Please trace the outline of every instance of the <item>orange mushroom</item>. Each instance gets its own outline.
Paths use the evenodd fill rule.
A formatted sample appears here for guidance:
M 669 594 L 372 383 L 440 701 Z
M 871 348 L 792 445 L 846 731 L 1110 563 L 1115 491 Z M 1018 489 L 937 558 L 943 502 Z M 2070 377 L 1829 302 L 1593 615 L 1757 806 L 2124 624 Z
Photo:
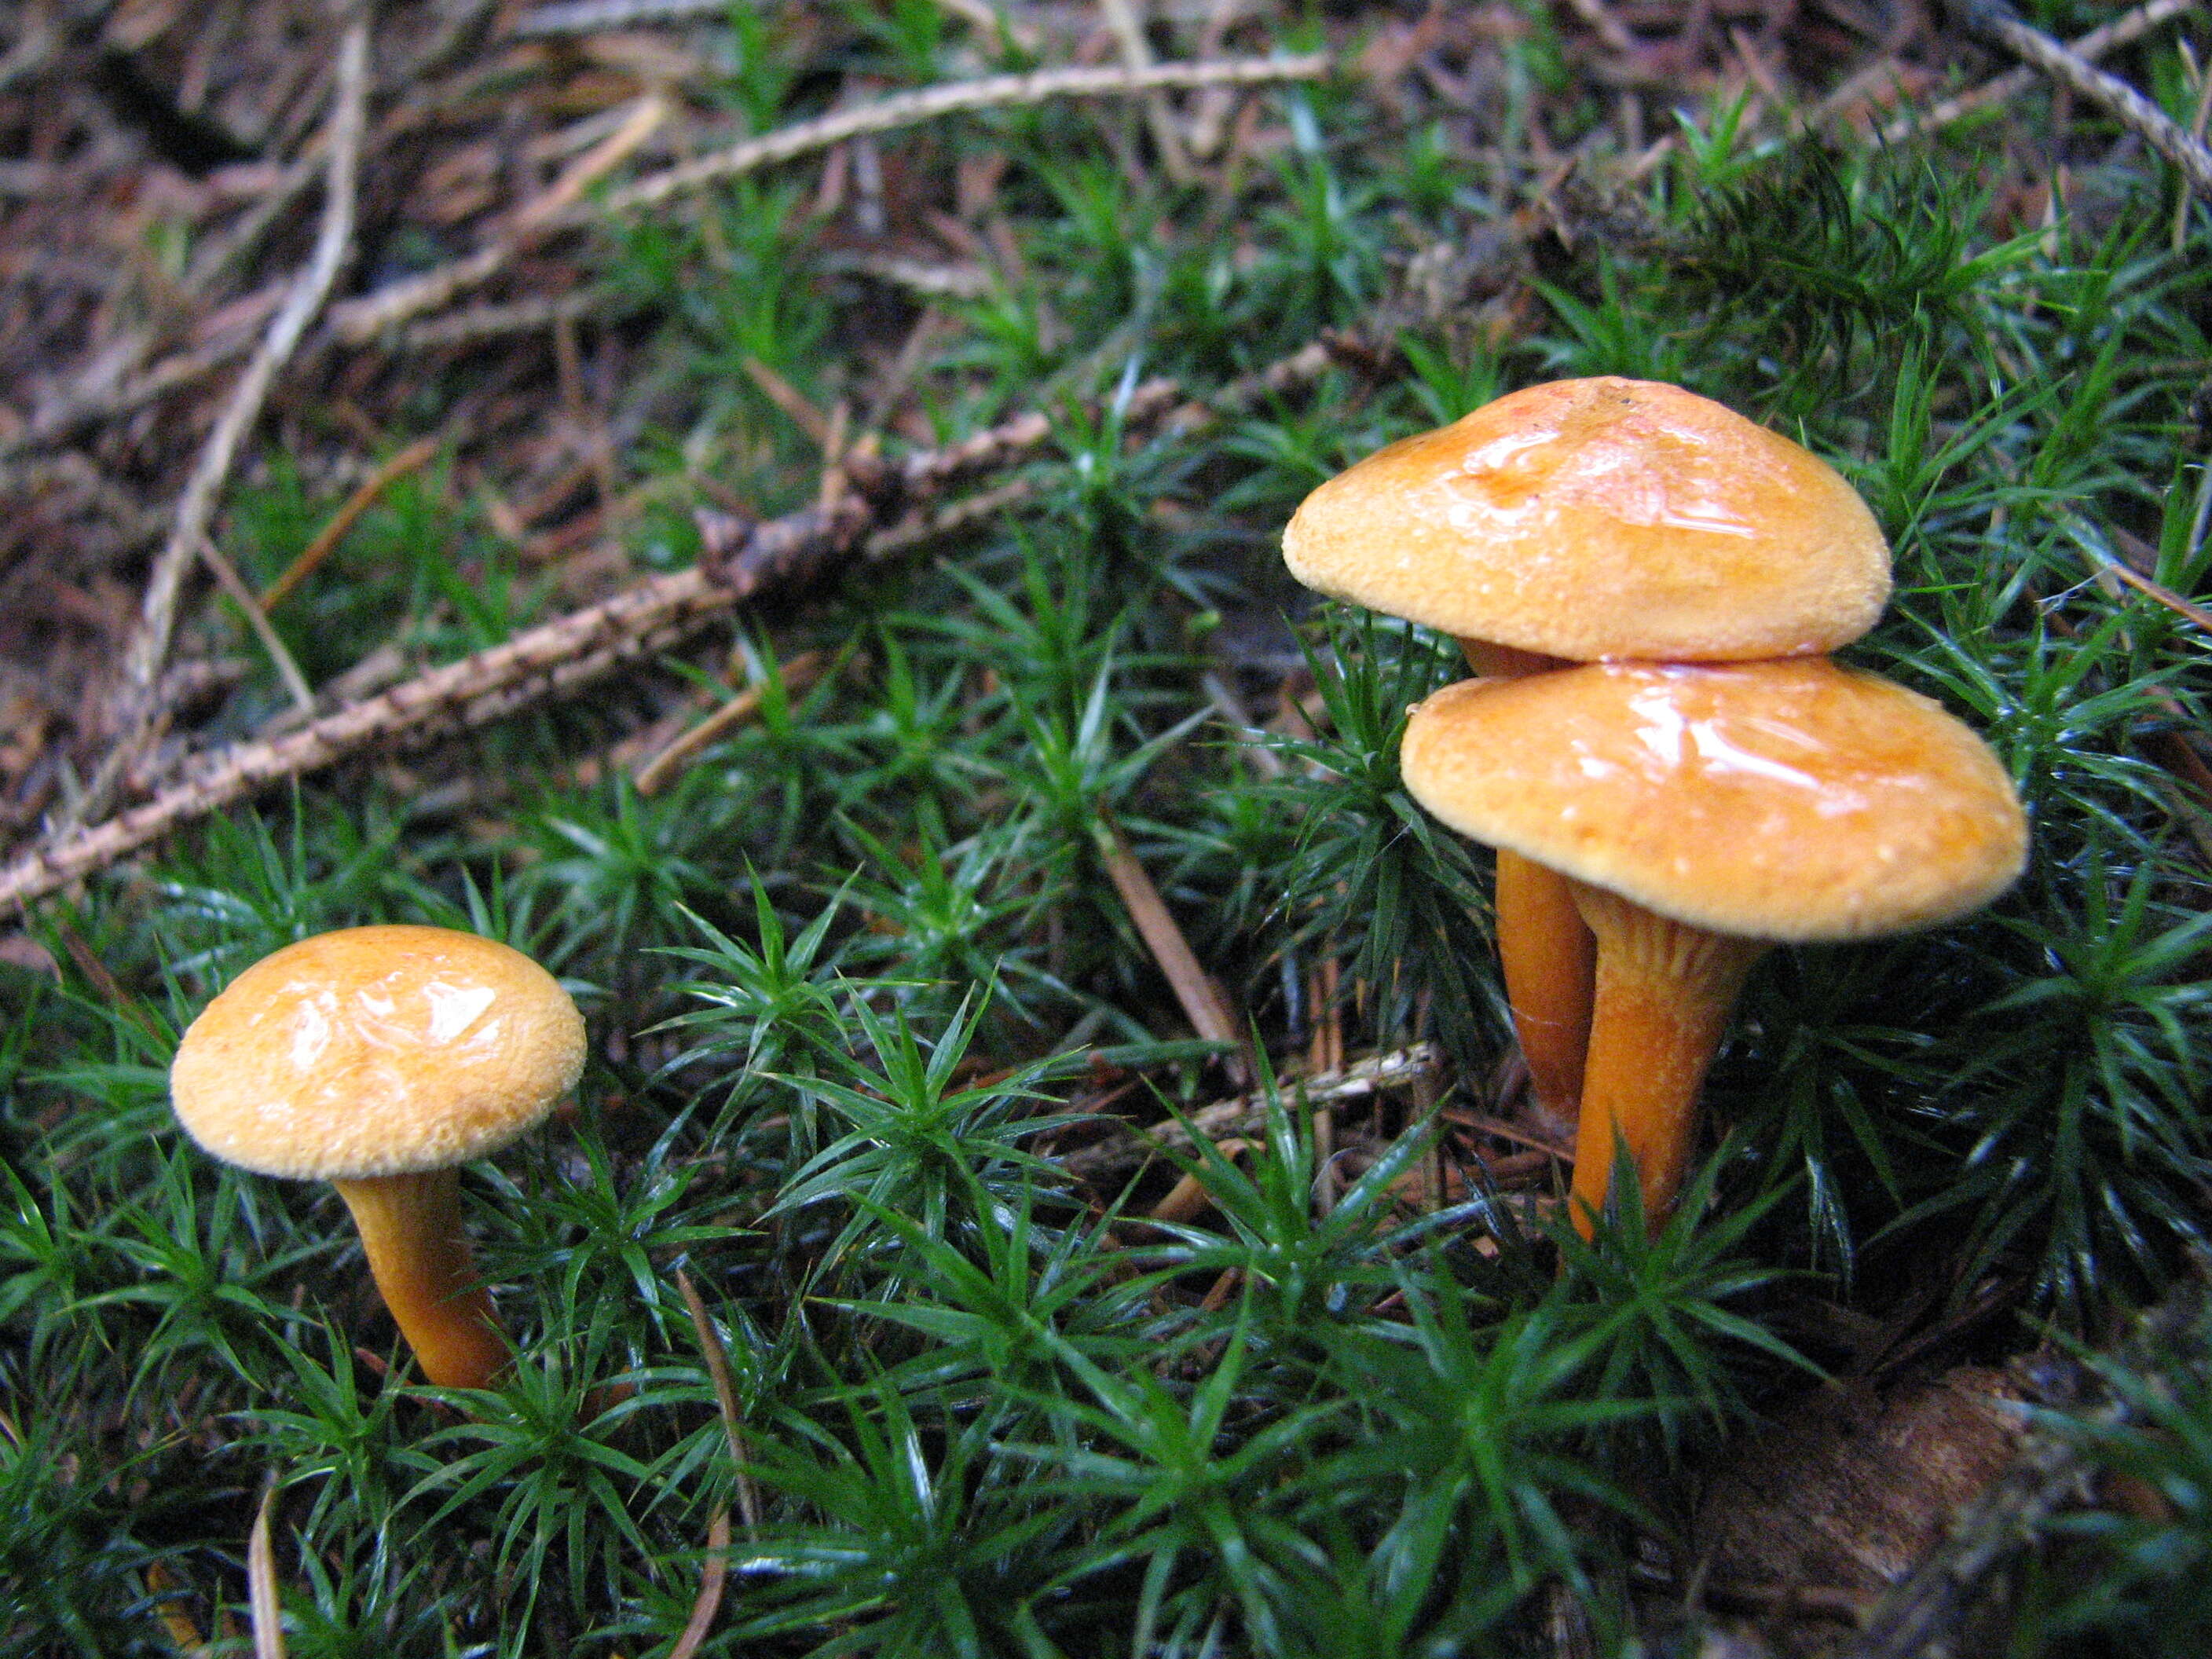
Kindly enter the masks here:
M 283 948 L 251 966 L 205 1007 L 181 1039 L 170 1073 L 173 1109 L 198 1145 L 224 1161 L 274 1176 L 331 1180 L 356 1219 L 372 1275 L 427 1378 L 445 1387 L 491 1387 L 511 1363 L 510 1348 L 471 1261 L 456 1177 L 457 1166 L 496 1150 L 537 1123 L 580 1075 L 585 1027 L 571 998 L 544 968 L 502 943 L 427 926 L 378 926 L 324 933 Z
M 1309 495 L 1284 533 L 1285 558 L 1294 576 L 1315 589 L 1454 634 L 1477 674 L 1502 678 L 1592 660 L 1741 661 L 1826 652 L 1864 633 L 1886 604 L 1890 582 L 1887 546 L 1865 504 L 1832 468 L 1802 447 L 1711 400 L 1668 384 L 1606 377 L 1540 384 L 1500 398 L 1453 424 L 1400 441 L 1363 460 Z M 1592 941 L 1566 889 L 1552 872 L 1499 848 L 1496 900 L 1501 966 L 1540 1114 L 1562 1129 L 1576 1121 L 1593 992 Z
M 1407 788 L 1449 828 L 1561 872 L 1598 941 L 1595 1001 L 1571 1192 L 1586 1236 L 1607 1194 L 1617 1136 L 1634 1158 L 1650 1224 L 1662 1224 L 1686 1174 L 1695 1145 L 1697 1096 L 1747 973 L 1774 943 L 1856 940 L 1938 925 L 1989 902 L 2021 874 L 2028 842 L 2026 818 L 2004 770 L 1981 738 L 1930 701 L 1875 677 L 1815 659 L 1718 665 L 1595 665 L 1510 682 L 1471 681 L 1444 689 L 1414 709 L 1403 743 Z

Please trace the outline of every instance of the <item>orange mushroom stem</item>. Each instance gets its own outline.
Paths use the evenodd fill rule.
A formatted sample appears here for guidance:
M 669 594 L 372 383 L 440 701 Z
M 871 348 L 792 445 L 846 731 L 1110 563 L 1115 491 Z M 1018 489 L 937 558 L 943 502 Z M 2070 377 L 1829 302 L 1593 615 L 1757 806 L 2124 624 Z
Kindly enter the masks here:
M 1750 968 L 1771 947 L 1768 941 L 1717 933 L 1656 914 L 1605 889 L 1568 883 L 1596 942 L 1595 1009 L 1576 1142 L 1571 1204 L 1575 1227 L 1588 1238 L 1608 1195 L 1617 1145 L 1633 1159 L 1646 1217 L 1656 1228 L 1671 1212 L 1695 1153 L 1701 1087 Z
M 440 1386 L 477 1389 L 495 1387 L 508 1370 L 514 1356 L 489 1293 L 476 1273 L 464 1224 L 456 1170 L 447 1168 L 407 1174 L 336 1180 L 332 1183 L 353 1216 L 373 1279 L 425 1376 Z
M 1592 1015 L 1595 947 L 1564 876 L 1508 848 L 1496 851 L 1494 922 L 1500 967 L 1516 1036 L 1527 1067 L 1537 1125 L 1551 1133 L 1571 1138 L 1576 1133 Z M 1484 640 L 1462 636 L 1458 641 L 1472 670 L 1485 678 L 1511 678 L 1568 666 L 1567 660 Z

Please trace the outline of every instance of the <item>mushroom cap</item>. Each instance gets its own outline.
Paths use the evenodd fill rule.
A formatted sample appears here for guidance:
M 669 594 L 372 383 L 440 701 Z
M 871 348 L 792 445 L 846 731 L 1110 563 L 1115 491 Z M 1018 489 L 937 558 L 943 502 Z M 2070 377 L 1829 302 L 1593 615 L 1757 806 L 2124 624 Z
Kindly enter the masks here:
M 1723 665 L 1589 665 L 1511 680 L 1466 681 L 1439 691 L 1412 711 L 1401 755 L 1406 787 L 1450 828 L 1619 894 L 1658 914 L 1720 933 L 1777 941 L 1854 940 L 1938 924 L 1982 905 L 2009 886 L 2024 867 L 2028 828 L 2005 770 L 1978 735 L 1929 700 L 1872 675 L 1806 659 Z
M 584 1024 L 570 996 L 542 966 L 503 943 L 431 926 L 374 926 L 325 933 L 283 947 L 248 968 L 208 1005 L 183 1036 L 170 1073 L 173 1109 L 192 1139 L 217 1158 L 261 1173 L 294 1178 L 350 1179 L 416 1173 L 460 1164 L 490 1152 L 535 1125 L 580 1077 L 584 1056 Z
M 1297 580 L 1322 592 L 1455 634 L 1574 660 L 1745 660 L 1825 652 L 1861 635 L 1881 613 L 1890 588 L 1888 547 L 1866 505 L 1836 471 L 1807 450 L 1713 401 L 1668 384 L 1605 377 L 1543 383 L 1499 398 L 1453 424 L 1392 444 L 1319 487 L 1301 504 L 1284 535 L 1285 560 Z

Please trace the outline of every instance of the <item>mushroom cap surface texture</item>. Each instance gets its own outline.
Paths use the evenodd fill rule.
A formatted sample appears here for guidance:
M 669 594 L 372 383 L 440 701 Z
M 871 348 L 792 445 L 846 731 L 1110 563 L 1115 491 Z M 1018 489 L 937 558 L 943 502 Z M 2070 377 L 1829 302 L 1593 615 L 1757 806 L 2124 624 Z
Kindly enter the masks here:
M 1605 377 L 1543 383 L 1499 398 L 1453 424 L 1393 443 L 1319 487 L 1303 501 L 1283 536 L 1285 560 L 1297 580 L 1324 592 L 1455 634 L 1574 660 L 1746 660 L 1826 652 L 1861 635 L 1881 613 L 1890 588 L 1889 550 L 1864 501 L 1832 467 L 1802 447 L 1711 400 L 1665 383 Z
M 1673 919 L 1721 933 L 1777 941 L 1849 940 L 1903 932 L 1948 921 L 1995 898 L 2019 876 L 2026 860 L 2027 823 L 2005 771 L 1981 738 L 1931 701 L 1875 676 L 1808 659 L 1724 665 L 1593 664 L 1513 680 L 1465 681 L 1439 691 L 1413 710 L 1402 744 L 1405 786 L 1437 817 L 1464 836 L 1520 854 Z
M 532 1127 L 579 1079 L 584 1057 L 584 1024 L 571 998 L 543 967 L 504 943 L 431 926 L 373 926 L 326 933 L 284 947 L 252 965 L 210 1002 L 184 1035 L 170 1071 L 173 1109 L 188 1133 L 212 1155 L 252 1170 L 283 1177 L 352 1180 L 427 1171 L 483 1157 Z

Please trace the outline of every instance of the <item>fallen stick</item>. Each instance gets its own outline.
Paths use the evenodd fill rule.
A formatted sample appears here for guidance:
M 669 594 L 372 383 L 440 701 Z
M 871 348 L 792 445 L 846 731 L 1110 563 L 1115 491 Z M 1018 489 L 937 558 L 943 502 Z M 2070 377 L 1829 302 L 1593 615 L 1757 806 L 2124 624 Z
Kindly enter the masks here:
M 496 274 L 539 236 L 599 216 L 653 206 L 680 192 L 832 147 L 853 138 L 892 131 L 952 113 L 1041 102 L 1054 97 L 1128 95 L 1164 88 L 1257 84 L 1319 77 L 1330 67 L 1328 55 L 1317 53 L 1287 58 L 1248 58 L 1159 65 L 1146 69 L 1075 67 L 992 76 L 899 94 L 741 142 L 609 191 L 595 204 L 544 202 L 526 207 L 511 233 L 471 254 L 334 307 L 330 322 L 336 335 L 350 343 L 366 343 L 391 327 L 440 307 Z
M 1102 805 L 1097 810 L 1093 830 L 1100 858 L 1126 911 L 1199 1036 L 1227 1047 L 1231 1055 L 1230 1081 L 1241 1089 L 1249 1089 L 1256 1073 L 1249 1033 L 1218 983 L 1205 970 L 1155 884 L 1122 830 Z
M 656 794 L 684 769 L 696 757 L 758 711 L 770 687 L 764 678 L 746 686 L 638 766 L 633 775 L 633 784 L 641 796 Z M 801 693 L 819 678 L 823 665 L 820 652 L 808 651 L 784 664 L 779 678 L 787 694 Z
M 258 420 L 275 380 L 331 290 L 352 238 L 355 175 L 365 115 L 368 45 L 366 21 L 349 25 L 340 48 L 331 118 L 325 208 L 313 256 L 275 318 L 202 450 L 179 503 L 171 534 L 155 562 L 143 597 L 139 624 L 125 652 L 117 738 L 88 787 L 79 811 L 88 815 L 104 810 L 119 779 L 143 749 L 159 704 L 155 693 L 167 653 L 184 576 L 200 556 L 214 508 L 245 437 Z
M 424 436 L 376 467 L 317 535 L 255 601 L 265 617 L 328 557 L 391 483 L 401 477 L 428 464 L 437 453 L 437 440 Z
M 966 501 L 936 503 L 957 485 L 1031 459 L 1050 441 L 1054 422 L 1033 410 L 943 448 L 919 451 L 894 462 L 850 454 L 841 467 L 851 488 L 823 492 L 830 501 L 764 522 L 701 513 L 705 543 L 700 567 L 649 580 L 617 595 L 324 716 L 281 736 L 230 746 L 149 800 L 91 827 L 61 832 L 0 872 L 0 912 L 21 908 L 159 839 L 171 830 L 282 780 L 318 769 L 385 741 L 440 737 L 474 727 L 585 684 L 624 664 L 672 647 L 709 619 L 762 592 L 811 581 L 842 555 L 896 551 L 931 530 L 972 520 Z M 1390 362 L 1392 322 L 1382 318 L 1370 332 L 1333 332 L 1203 402 L 1189 401 L 1176 382 L 1159 379 L 1137 386 L 1119 400 L 1125 429 L 1187 432 L 1236 409 L 1310 382 L 1334 364 L 1372 375 Z M 1000 505 L 1019 493 L 986 492 Z
M 2027 24 L 2004 0 L 1951 0 L 1951 9 L 1962 27 L 2002 45 L 2023 61 L 2107 111 L 2183 173 L 2192 191 L 2212 200 L 2212 151 L 2129 83 L 2095 67 L 2077 52 Z
M 1094 1185 L 1119 1185 L 1163 1149 L 1187 1152 L 1195 1150 L 1198 1136 L 1217 1143 L 1225 1139 L 1264 1134 L 1268 1105 L 1265 1092 L 1250 1091 L 1204 1106 L 1184 1121 L 1172 1120 L 1144 1128 L 1125 1123 L 1101 1141 L 1075 1150 L 1056 1159 L 1069 1173 Z M 1281 1081 L 1278 1091 L 1287 1099 L 1302 1100 L 1310 1109 L 1408 1088 L 1425 1078 L 1441 1074 L 1444 1057 L 1436 1044 L 1424 1043 L 1368 1058 L 1339 1072 Z
M 1967 92 L 1946 100 L 1928 109 L 1911 111 L 1890 122 L 1879 134 L 1882 143 L 1899 145 L 1918 132 L 1940 131 L 1985 107 L 2003 103 L 2029 88 L 2036 75 L 2031 68 L 2016 67 Z M 2070 51 L 2090 61 L 2130 43 L 2160 24 L 2198 8 L 2203 0 L 2146 0 L 2146 3 L 2070 42 Z

